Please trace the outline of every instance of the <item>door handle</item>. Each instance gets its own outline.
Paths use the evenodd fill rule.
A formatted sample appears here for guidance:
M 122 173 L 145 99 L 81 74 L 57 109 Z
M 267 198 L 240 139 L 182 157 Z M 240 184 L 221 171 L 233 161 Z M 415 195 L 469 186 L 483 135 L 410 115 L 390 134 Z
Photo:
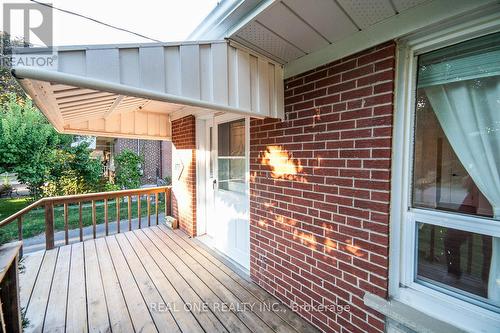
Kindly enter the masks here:
M 217 181 L 215 178 L 213 181 L 213 187 L 214 191 L 217 185 Z

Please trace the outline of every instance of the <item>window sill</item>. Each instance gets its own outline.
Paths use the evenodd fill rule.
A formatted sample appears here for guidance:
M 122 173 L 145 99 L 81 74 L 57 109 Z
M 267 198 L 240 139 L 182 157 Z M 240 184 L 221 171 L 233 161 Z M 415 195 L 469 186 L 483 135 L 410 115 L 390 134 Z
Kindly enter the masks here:
M 393 321 L 409 330 L 417 332 L 435 333 L 460 332 L 492 332 L 498 329 L 500 322 L 482 317 L 470 312 L 465 309 L 454 309 L 454 306 L 446 305 L 441 300 L 437 300 L 432 296 L 424 295 L 420 292 L 401 287 L 401 298 L 386 300 L 378 296 L 369 293 L 365 293 L 364 300 L 365 305 L 381 313 Z M 458 326 L 454 326 L 448 322 L 452 322 Z M 407 301 L 411 298 L 411 302 Z M 443 320 L 439 319 L 440 316 Z

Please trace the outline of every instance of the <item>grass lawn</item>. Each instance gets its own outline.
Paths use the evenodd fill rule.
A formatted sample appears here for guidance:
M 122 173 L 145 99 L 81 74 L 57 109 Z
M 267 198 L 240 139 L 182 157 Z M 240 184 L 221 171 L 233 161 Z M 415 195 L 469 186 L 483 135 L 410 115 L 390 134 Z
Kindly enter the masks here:
M 45 215 L 44 208 L 40 207 L 31 211 L 23 216 L 23 238 L 29 238 L 45 232 Z M 8 198 L 0 199 L 0 221 L 32 203 L 29 198 L 18 198 L 12 199 Z M 0 228 L 0 244 L 13 240 L 18 240 L 17 221 L 13 221 L 10 225 Z M 68 220 L 69 229 L 77 229 L 79 225 L 79 221 L 78 204 L 68 206 L 69 217 Z M 54 222 L 56 231 L 64 230 L 64 217 L 63 206 L 54 206 Z M 92 211 L 91 202 L 83 203 L 82 216 L 82 222 L 83 226 L 88 226 L 92 225 Z M 96 219 L 98 225 L 104 223 L 104 201 L 96 201 Z M 108 222 L 116 222 L 116 200 L 108 201 Z M 128 219 L 128 212 L 127 197 L 120 202 L 120 216 L 121 220 Z M 147 217 L 147 200 L 145 195 L 141 200 L 141 217 Z M 131 203 L 132 218 L 138 218 L 137 202 L 133 199 Z M 163 212 L 165 206 L 164 195 L 159 194 L 159 213 Z M 152 195 L 151 200 L 151 210 L 152 220 L 154 219 L 155 207 L 154 197 Z M 147 223 L 147 219 L 143 219 L 143 225 Z

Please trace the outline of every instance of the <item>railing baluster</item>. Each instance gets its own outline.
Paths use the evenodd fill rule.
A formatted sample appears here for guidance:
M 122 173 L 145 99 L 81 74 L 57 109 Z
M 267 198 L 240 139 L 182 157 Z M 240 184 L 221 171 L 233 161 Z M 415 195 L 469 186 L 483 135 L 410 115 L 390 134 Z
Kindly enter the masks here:
M 69 234 L 68 217 L 68 204 L 66 203 L 64 203 L 64 222 L 65 240 L 65 244 L 68 245 L 69 243 Z
M 147 194 L 147 213 L 148 227 L 152 226 L 151 225 L 150 212 L 150 194 Z
M 116 200 L 116 213 L 117 229 L 117 233 L 120 233 L 120 197 L 117 197 Z
M 84 241 L 83 240 L 83 229 L 82 212 L 82 202 L 78 202 L 79 206 L 79 234 L 80 242 Z
M 45 230 L 46 246 L 46 250 L 49 250 L 54 248 L 54 213 L 53 209 L 54 207 L 52 203 L 46 203 L 45 206 Z
M 21 241 L 23 240 L 23 216 L 22 215 L 17 218 L 18 223 L 18 240 Z M 22 244 L 19 252 L 19 256 L 22 257 L 23 253 L 23 249 Z
M 171 193 L 170 188 L 167 188 L 165 192 L 165 215 L 167 216 L 171 216 L 172 212 L 171 211 Z
M 136 197 L 138 197 L 138 228 L 141 229 L 141 198 L 140 194 Z
M 159 212 L 158 201 L 159 203 L 158 198 L 159 197 L 158 193 L 155 193 L 155 209 L 156 221 L 156 225 L 160 224 L 159 223 L 159 218 L 158 214 Z
M 131 199 L 132 199 L 130 195 L 128 197 L 128 203 L 127 201 L 128 207 L 127 206 L 128 210 L 128 226 L 130 232 L 132 230 L 132 226 L 131 217 L 132 216 L 131 209 Z
M 105 234 L 107 237 L 109 233 L 108 218 L 108 198 L 104 199 L 104 214 L 105 230 Z
M 94 240 L 96 237 L 96 204 L 95 200 L 92 200 L 92 219 L 93 235 Z

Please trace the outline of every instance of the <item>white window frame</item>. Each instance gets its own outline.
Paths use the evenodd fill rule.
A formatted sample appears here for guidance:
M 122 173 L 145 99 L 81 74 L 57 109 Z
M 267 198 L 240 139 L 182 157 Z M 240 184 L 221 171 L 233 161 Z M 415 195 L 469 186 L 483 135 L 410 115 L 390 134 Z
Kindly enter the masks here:
M 432 31 L 424 31 L 398 41 L 396 73 L 396 90 L 394 122 L 391 192 L 390 248 L 389 261 L 389 296 L 431 316 L 465 330 L 491 332 L 497 330 L 500 325 L 500 314 L 490 309 L 475 304 L 444 289 L 415 282 L 416 256 L 416 221 L 438 225 L 500 237 L 500 222 L 493 223 L 487 219 L 468 215 L 444 212 L 435 210 L 411 208 L 411 195 L 413 156 L 413 146 L 417 60 L 418 55 L 487 34 L 500 31 L 500 12 L 460 21 L 465 23 L 448 23 L 440 27 L 434 27 Z

